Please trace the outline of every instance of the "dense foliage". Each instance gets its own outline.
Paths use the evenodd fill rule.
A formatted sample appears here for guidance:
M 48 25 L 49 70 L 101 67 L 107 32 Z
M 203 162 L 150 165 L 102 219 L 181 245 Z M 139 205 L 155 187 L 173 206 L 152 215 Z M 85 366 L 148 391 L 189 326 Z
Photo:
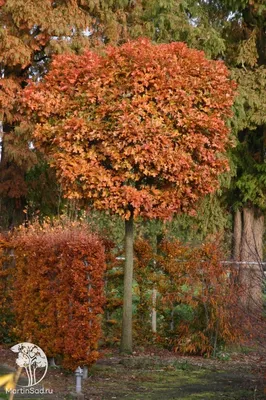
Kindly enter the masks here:
M 240 299 L 245 288 L 237 283 L 238 270 L 233 266 L 227 266 L 220 262 L 224 254 L 220 239 L 194 247 L 176 240 L 163 240 L 155 251 L 147 240 L 137 239 L 135 243 L 135 266 L 133 290 L 134 335 L 137 342 L 140 346 L 152 344 L 158 344 L 178 352 L 196 354 L 215 355 L 220 349 L 229 344 L 245 341 L 260 325 L 262 321 L 253 322 L 253 328 L 249 317 L 241 306 Z M 107 282 L 107 308 L 105 326 L 105 340 L 107 344 L 114 344 L 119 340 L 121 315 L 120 309 L 121 303 L 121 278 L 122 274 L 121 261 L 117 260 L 108 267 Z M 152 309 L 156 310 L 157 326 L 157 332 L 152 332 Z M 156 290 L 156 299 L 154 299 L 154 290 Z
M 153 45 L 147 40 L 142 39 L 117 48 L 107 47 L 105 55 L 100 56 L 93 52 L 87 52 L 81 56 L 60 56 L 55 58 L 50 71 L 43 82 L 28 86 L 23 97 L 31 116 L 35 117 L 37 124 L 34 128 L 35 144 L 46 150 L 68 198 L 92 199 L 95 208 L 108 209 L 128 218 L 132 209 L 135 215 L 167 217 L 177 211 L 190 209 L 197 198 L 217 188 L 217 176 L 227 168 L 227 163 L 223 155 L 228 144 L 228 129 L 224 120 L 230 116 L 234 93 L 234 84 L 229 80 L 227 70 L 221 62 L 213 62 L 206 60 L 202 52 L 191 50 L 181 43 L 174 43 L 167 45 Z
M 266 183 L 265 154 L 265 118 L 266 52 L 265 25 L 266 7 L 263 0 L 139 0 L 69 1 L 0 0 L 0 64 L 0 133 L 1 139 L 0 182 L 1 205 L 0 226 L 9 228 L 37 215 L 60 215 L 65 204 L 67 214 L 76 219 L 82 212 L 78 200 L 83 199 L 82 206 L 92 203 L 99 209 L 89 216 L 95 226 L 111 229 L 119 239 L 117 245 L 121 248 L 121 216 L 127 218 L 131 215 L 146 217 L 169 217 L 174 211 L 182 211 L 181 216 L 166 225 L 157 220 L 150 222 L 138 219 L 138 231 L 153 239 L 153 248 L 165 233 L 168 238 L 181 237 L 195 244 L 211 233 L 229 225 L 229 213 L 238 212 L 239 227 L 235 220 L 234 257 L 238 260 L 255 262 L 262 259 Z M 136 317 L 134 328 L 139 338 L 152 337 L 145 321 L 149 319 L 152 290 L 168 278 L 166 289 L 172 293 L 172 298 L 161 293 L 165 306 L 161 310 L 162 342 L 180 349 L 210 353 L 215 341 L 230 341 L 223 320 L 230 327 L 232 304 L 221 305 L 213 291 L 213 279 L 221 283 L 216 288 L 219 294 L 233 300 L 229 283 L 221 269 L 216 250 L 208 246 L 191 253 L 183 247 L 186 256 L 198 266 L 198 258 L 207 254 L 212 261 L 203 268 L 208 284 L 202 298 L 195 299 L 195 291 L 179 292 L 179 287 L 203 287 L 202 278 L 188 263 L 171 265 L 171 252 L 181 251 L 178 243 L 163 245 L 164 258 L 158 260 L 149 245 L 138 242 L 136 248 L 137 259 L 133 292 L 133 307 Z M 1 336 L 5 339 L 14 321 L 9 305 L 12 297 L 9 287 L 14 264 L 10 262 L 10 246 L 4 238 L 1 244 L 0 298 L 1 308 Z M 107 278 L 109 287 L 106 318 L 111 337 L 115 329 L 115 342 L 119 336 L 117 320 L 122 302 L 121 269 L 113 259 Z M 230 125 L 231 137 L 236 145 L 227 162 L 224 154 L 229 144 L 229 129 L 225 122 L 230 113 L 234 85 L 221 61 L 208 63 L 205 58 L 224 60 L 238 87 Z M 34 139 L 23 109 L 17 106 L 17 100 L 23 90 L 33 112 L 34 122 L 38 122 Z M 38 151 L 43 146 L 49 155 L 49 161 L 57 170 L 57 178 L 50 168 L 45 155 Z M 180 270 L 192 273 L 188 283 L 178 280 Z M 183 44 L 164 44 L 182 40 L 188 47 L 206 51 L 204 56 L 195 50 L 191 51 Z M 107 208 L 118 214 L 117 219 L 100 211 Z M 154 46 L 147 40 L 137 39 L 144 36 L 164 45 Z M 246 283 L 256 281 L 252 271 L 246 275 Z M 214 192 L 219 181 L 223 185 L 218 197 Z M 199 217 L 194 219 L 184 213 L 198 211 Z M 39 84 L 28 88 L 28 77 Z M 218 308 L 222 312 L 221 323 L 216 321 Z M 224 175 L 230 165 L 232 178 L 230 187 L 229 173 Z M 232 328 L 233 341 L 239 333 Z M 195 201 L 205 195 L 200 205 Z M 104 47 L 110 43 L 121 47 Z M 68 199 L 63 201 L 63 188 Z M 52 61 L 53 55 L 64 53 Z M 177 329 L 181 340 L 175 337 Z M 123 44 L 132 39 L 139 40 Z
M 10 242 L 7 237 L 1 235 L 0 240 L 0 343 L 8 342 L 12 341 L 13 334 L 12 330 L 14 327 L 14 316 L 11 304 L 12 302 L 12 278 L 14 274 L 14 259 L 12 250 L 12 246 Z
M 160 249 L 159 264 L 168 278 L 162 285 L 162 293 L 165 304 L 173 308 L 172 324 L 163 335 L 176 350 L 187 353 L 215 354 L 219 346 L 231 343 L 237 343 L 243 339 L 248 330 L 249 320 L 243 313 L 239 304 L 242 288 L 236 284 L 237 272 L 232 265 L 227 267 L 221 263 L 223 252 L 219 241 L 215 243 L 206 243 L 199 247 L 194 249 L 187 245 L 182 245 L 179 241 L 173 242 L 163 242 Z M 244 319 L 246 326 L 242 327 Z
M 64 55 L 55 57 L 50 70 L 43 81 L 31 84 L 23 91 L 22 103 L 31 120 L 36 123 L 33 127 L 34 144 L 45 151 L 67 198 L 87 200 L 97 209 L 107 209 L 125 218 L 126 256 L 124 278 L 122 351 L 132 351 L 132 282 L 133 260 L 133 219 L 138 216 L 165 219 L 180 211 L 192 211 L 197 200 L 217 188 L 219 175 L 228 168 L 225 152 L 229 143 L 229 129 L 225 121 L 231 116 L 235 85 L 229 78 L 227 69 L 222 62 L 206 60 L 203 52 L 189 49 L 184 43 L 177 43 L 154 45 L 147 39 L 134 40 L 117 47 L 108 46 L 102 55 L 89 50 L 82 55 Z
M 79 365 L 89 365 L 97 359 L 99 338 L 106 345 L 116 345 L 121 339 L 123 260 L 115 250 L 113 242 L 106 238 L 101 243 L 97 237 L 91 235 L 85 224 L 59 225 L 35 225 L 18 230 L 11 239 L 2 238 L 1 245 L 2 250 L 0 311 L 1 325 L 1 342 L 28 340 L 36 341 L 44 349 L 48 356 L 54 356 L 62 366 L 72 369 Z M 133 286 L 133 335 L 138 345 L 156 344 L 178 352 L 197 354 L 214 355 L 228 344 L 241 342 L 253 335 L 254 339 L 263 329 L 263 321 L 250 318 L 242 307 L 240 300 L 246 288 L 237 283 L 237 269 L 233 266 L 226 266 L 220 262 L 225 254 L 219 239 L 194 247 L 176 240 L 163 239 L 155 250 L 147 240 L 139 238 L 135 243 L 135 266 Z M 156 310 L 157 327 L 156 332 L 152 330 L 152 314 Z M 107 270 L 103 281 L 103 270 L 105 266 L 102 243 L 106 251 Z M 103 282 L 106 299 L 103 316 L 99 318 L 103 311 Z M 103 325 L 104 335 L 101 336 L 100 325 Z
M 52 227 L 48 222 L 42 225 L 36 224 L 16 231 L 10 240 L 8 248 L 13 247 L 15 258 L 15 266 L 6 265 L 4 270 L 9 276 L 9 281 L 4 293 L 8 293 L 1 302 L 1 311 L 6 308 L 6 299 L 10 300 L 9 308 L 14 314 L 14 324 L 12 334 L 16 336 L 17 340 L 27 340 L 38 344 L 48 356 L 58 357 L 62 358 L 62 365 L 73 370 L 79 365 L 91 365 L 98 357 L 98 341 L 101 335 L 101 323 L 100 316 L 104 302 L 103 291 L 103 276 L 105 265 L 104 247 L 97 237 L 90 234 L 88 228 L 81 224 L 56 224 Z

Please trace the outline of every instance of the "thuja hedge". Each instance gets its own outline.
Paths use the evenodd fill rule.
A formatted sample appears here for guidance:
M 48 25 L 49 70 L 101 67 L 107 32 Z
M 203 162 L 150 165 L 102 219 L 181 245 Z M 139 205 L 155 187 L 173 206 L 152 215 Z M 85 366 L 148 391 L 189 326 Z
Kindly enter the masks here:
M 101 335 L 100 318 L 104 301 L 103 290 L 104 282 L 103 277 L 105 266 L 104 246 L 97 236 L 90 233 L 87 225 L 70 223 L 64 226 L 60 223 L 53 226 L 49 223 L 40 224 L 35 223 L 26 228 L 21 228 L 15 232 L 9 241 L 8 246 L 14 249 L 13 281 L 11 291 L 11 303 L 15 320 L 13 332 L 19 340 L 32 342 L 40 346 L 49 357 L 57 357 L 65 368 L 75 369 L 79 365 L 90 365 L 98 358 L 97 345 Z

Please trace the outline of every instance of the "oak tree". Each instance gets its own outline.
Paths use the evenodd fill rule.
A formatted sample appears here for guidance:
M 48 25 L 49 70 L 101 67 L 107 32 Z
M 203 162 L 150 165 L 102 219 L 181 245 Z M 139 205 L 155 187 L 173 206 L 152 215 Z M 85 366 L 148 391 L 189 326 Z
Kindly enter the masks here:
M 138 1 L 118 0 L 114 2 L 109 0 L 96 1 L 86 0 L 81 1 L 37 0 L 1 0 L 0 5 L 0 47 L 1 51 L 0 60 L 0 140 L 1 144 L 0 181 L 1 206 L 0 225 L 3 229 L 22 223 L 24 218 L 23 209 L 27 208 L 30 213 L 39 212 L 51 215 L 57 210 L 61 191 L 54 180 L 52 185 L 48 185 L 43 172 L 49 172 L 43 160 L 40 161 L 40 154 L 29 148 L 30 137 L 27 127 L 19 122 L 24 119 L 14 105 L 19 92 L 25 87 L 27 78 L 41 79 L 48 70 L 52 55 L 64 52 L 80 53 L 84 48 L 90 46 L 100 48 L 107 43 L 122 43 L 131 38 L 146 36 L 157 42 L 186 41 L 189 46 L 204 50 L 208 56 L 218 56 L 223 52 L 224 43 L 219 32 L 209 24 L 204 9 L 202 13 L 201 2 L 178 0 L 147 1 L 143 0 Z M 32 194 L 32 187 L 36 186 L 36 181 L 40 183 L 39 194 Z M 43 190 L 48 195 L 39 203 Z M 36 168 L 31 168 L 37 164 Z
M 81 55 L 61 55 L 54 58 L 51 68 L 44 81 L 30 84 L 24 91 L 23 102 L 30 117 L 34 122 L 34 144 L 46 152 L 67 197 L 86 200 L 98 209 L 108 209 L 125 218 L 126 258 L 124 276 L 123 329 L 121 350 L 132 351 L 132 328 L 133 222 L 136 217 L 168 219 L 175 213 L 193 210 L 198 199 L 215 190 L 218 185 L 218 176 L 229 168 L 225 153 L 229 143 L 229 129 L 225 120 L 231 116 L 231 107 L 234 99 L 235 85 L 229 78 L 227 69 L 221 61 L 208 61 L 203 52 L 189 49 L 184 43 L 177 43 L 154 45 L 147 39 L 140 39 L 115 47 L 109 46 L 101 56 L 90 50 Z

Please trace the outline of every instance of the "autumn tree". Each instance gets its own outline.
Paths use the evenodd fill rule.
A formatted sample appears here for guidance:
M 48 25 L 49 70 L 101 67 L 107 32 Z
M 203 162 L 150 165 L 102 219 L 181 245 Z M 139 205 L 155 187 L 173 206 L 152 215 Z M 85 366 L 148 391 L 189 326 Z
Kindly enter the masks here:
M 24 92 L 23 100 L 29 116 L 35 120 L 34 133 L 34 143 L 41 149 L 45 150 L 63 188 L 66 197 L 86 200 L 98 209 L 108 209 L 125 219 L 126 259 L 124 273 L 123 328 L 121 350 L 132 351 L 132 328 L 133 220 L 137 217 L 168 219 L 177 212 L 193 210 L 198 199 L 216 189 L 218 185 L 218 176 L 228 168 L 225 152 L 229 141 L 228 137 L 229 131 L 225 121 L 231 114 L 235 86 L 229 78 L 227 70 L 223 63 L 206 60 L 203 52 L 188 49 L 184 43 L 154 45 L 145 38 L 124 44 L 120 47 L 108 47 L 103 55 L 88 51 L 82 55 L 63 55 L 55 57 L 50 70 L 43 82 L 29 85 Z
M 1 52 L 0 59 L 0 140 L 1 144 L 0 181 L 1 206 L 0 225 L 2 229 L 16 225 L 22 222 L 24 218 L 23 209 L 28 208 L 30 212 L 40 211 L 44 214 L 53 214 L 59 207 L 61 190 L 55 181 L 50 179 L 52 174 L 36 149 L 29 148 L 30 137 L 27 125 L 21 123 L 24 119 L 14 106 L 14 102 L 21 90 L 25 87 L 27 78 L 41 79 L 48 70 L 52 55 L 64 52 L 81 53 L 87 46 L 101 48 L 107 43 L 122 43 L 132 38 L 146 36 L 157 42 L 184 41 L 191 47 L 204 50 L 208 56 L 219 56 L 224 49 L 224 42 L 219 32 L 208 23 L 206 13 L 202 11 L 200 2 L 183 0 L 139 1 L 118 0 L 114 2 L 109 0 L 98 1 L 82 0 L 84 1 L 32 0 L 25 2 L 18 0 L 1 0 L 0 5 L 1 36 L 0 45 Z M 33 193 L 32 188 L 37 189 L 39 194 Z M 49 181 L 45 178 L 49 174 Z

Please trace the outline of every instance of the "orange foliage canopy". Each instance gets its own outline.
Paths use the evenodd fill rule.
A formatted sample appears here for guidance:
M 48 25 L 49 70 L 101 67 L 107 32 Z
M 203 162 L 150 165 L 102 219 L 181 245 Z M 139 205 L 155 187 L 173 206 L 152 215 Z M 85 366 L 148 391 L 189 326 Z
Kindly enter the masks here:
M 36 145 L 46 150 L 58 174 L 58 178 L 65 190 L 65 195 L 70 198 L 90 199 L 97 209 L 109 209 L 128 219 L 132 210 L 137 216 L 168 218 L 175 212 L 188 209 L 201 196 L 213 191 L 217 186 L 217 176 L 229 167 L 224 154 L 229 141 L 228 136 L 229 131 L 225 121 L 231 114 L 235 85 L 229 78 L 227 69 L 222 62 L 206 60 L 203 52 L 190 49 L 183 43 L 153 45 L 148 39 L 139 39 L 117 47 L 108 47 L 102 56 L 89 50 L 82 55 L 62 55 L 55 57 L 50 70 L 43 82 L 29 85 L 24 92 L 23 100 L 27 107 L 29 115 L 37 122 L 34 132 Z

